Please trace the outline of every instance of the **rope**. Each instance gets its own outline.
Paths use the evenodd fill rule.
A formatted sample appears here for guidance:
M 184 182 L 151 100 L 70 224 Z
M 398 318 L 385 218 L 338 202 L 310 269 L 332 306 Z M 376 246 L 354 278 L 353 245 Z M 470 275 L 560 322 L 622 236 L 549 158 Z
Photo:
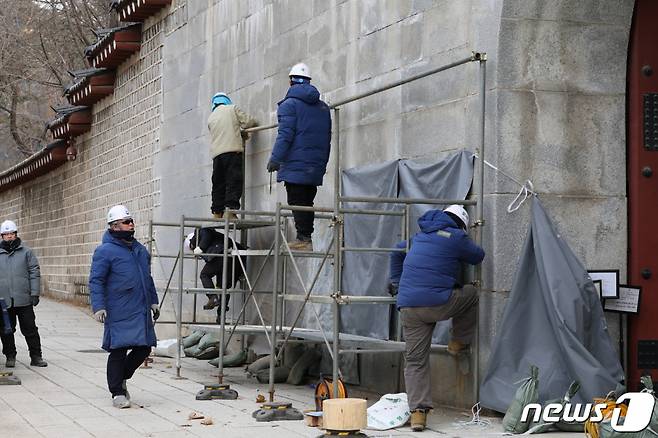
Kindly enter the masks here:
M 487 419 L 483 419 L 479 416 L 482 409 L 479 402 L 472 406 L 471 410 L 472 416 L 471 420 L 467 421 L 458 421 L 452 424 L 453 426 L 462 428 L 470 426 L 487 427 L 491 425 L 491 421 Z
M 522 186 L 519 192 L 515 198 L 510 203 L 507 208 L 507 213 L 512 213 L 518 210 L 529 197 L 532 193 L 534 197 L 536 195 L 533 189 L 533 185 L 530 180 L 526 180 L 526 181 Z
M 522 183 L 514 177 L 485 160 L 484 159 L 484 164 L 507 178 L 521 187 L 519 192 L 513 201 L 508 205 L 507 209 L 508 213 L 512 213 L 518 210 L 521 206 L 531 195 L 535 196 L 539 195 L 534 191 L 534 187 L 532 183 L 529 179 Z M 477 154 L 473 154 L 474 158 L 481 159 Z

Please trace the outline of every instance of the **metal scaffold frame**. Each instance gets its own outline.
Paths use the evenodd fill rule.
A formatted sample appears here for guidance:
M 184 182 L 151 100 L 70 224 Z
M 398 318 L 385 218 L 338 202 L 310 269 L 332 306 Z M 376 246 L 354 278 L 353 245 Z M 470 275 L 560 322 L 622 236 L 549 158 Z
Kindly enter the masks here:
M 333 112 L 333 129 L 334 197 L 333 208 L 292 206 L 277 203 L 275 211 L 225 210 L 240 215 L 237 220 L 200 218 L 181 216 L 179 223 L 154 222 L 150 224 L 150 242 L 155 242 L 153 234 L 154 227 L 171 227 L 179 229 L 179 250 L 177 255 L 154 254 L 152 258 L 161 257 L 176 258 L 165 289 L 165 296 L 169 289 L 174 273 L 178 269 L 177 306 L 174 306 L 177 336 L 176 375 L 181 376 L 181 348 L 183 317 L 183 294 L 216 293 L 221 294 L 221 308 L 220 324 L 213 326 L 196 325 L 196 294 L 194 301 L 194 314 L 191 328 L 211 329 L 219 332 L 219 383 L 223 382 L 223 357 L 225 349 L 234 333 L 265 333 L 271 349 L 269 384 L 269 401 L 274 402 L 274 369 L 286 344 L 292 336 L 326 344 L 332 360 L 334 397 L 338 397 L 340 372 L 338 355 L 346 353 L 375 353 L 403 351 L 404 343 L 398 338 L 394 341 L 382 340 L 340 333 L 340 306 L 352 304 L 395 304 L 395 298 L 388 296 L 351 296 L 342 294 L 342 256 L 345 251 L 369 253 L 397 251 L 392 248 L 351 248 L 343 246 L 343 219 L 345 214 L 380 215 L 393 215 L 401 218 L 403 240 L 408 240 L 410 233 L 410 208 L 412 204 L 435 205 L 457 204 L 476 207 L 476 220 L 473 225 L 475 242 L 481 246 L 484 221 L 483 217 L 486 84 L 486 54 L 474 52 L 470 57 L 397 81 L 331 104 Z M 428 76 L 467 64 L 473 62 L 479 62 L 479 111 L 477 155 L 478 159 L 477 200 L 464 200 L 405 198 L 348 197 L 341 195 L 341 179 L 340 108 L 347 104 Z M 223 257 L 221 289 L 197 288 L 198 257 L 183 253 L 186 230 L 215 225 L 224 229 L 224 254 L 200 254 L 207 257 Z M 293 211 L 314 211 L 317 219 L 330 221 L 334 236 L 324 252 L 299 252 L 290 250 L 285 235 L 289 218 Z M 229 248 L 229 239 L 240 230 L 242 244 L 247 243 L 247 230 L 262 227 L 275 227 L 274 241 L 268 250 L 241 250 Z M 312 293 L 320 273 L 329 258 L 334 260 L 332 295 L 316 295 Z M 226 340 L 226 294 L 243 294 L 242 307 Z M 229 256 L 238 261 L 245 272 L 246 288 L 228 289 L 227 278 Z M 477 402 L 479 383 L 479 327 L 476 327 L 469 364 L 473 375 L 473 400 Z M 300 257 L 322 257 L 320 265 L 313 274 L 311 283 L 307 286 L 295 260 Z M 333 323 L 331 339 L 325 335 L 314 303 L 331 304 Z M 345 208 L 342 203 L 390 203 L 404 205 L 404 210 L 384 210 Z M 254 294 L 272 294 L 272 313 L 269 327 L 265 322 Z M 309 302 L 320 331 L 296 328 L 302 313 Z M 303 289 L 303 294 L 287 294 L 287 267 L 290 263 Z M 271 287 L 261 291 L 255 288 L 270 258 L 274 262 Z M 195 259 L 195 287 L 184 287 L 184 259 Z M 244 324 L 246 308 L 250 298 L 255 305 L 262 326 L 248 326 Z M 289 300 L 303 303 L 291 326 L 285 327 L 285 305 Z M 249 278 L 243 257 L 265 256 L 253 280 Z M 374 348 L 341 350 L 340 343 L 364 345 L 364 340 Z M 477 265 L 473 272 L 473 284 L 481 291 L 481 266 Z M 246 129 L 251 132 L 275 128 L 275 124 Z M 432 345 L 432 351 L 445 351 L 446 345 Z

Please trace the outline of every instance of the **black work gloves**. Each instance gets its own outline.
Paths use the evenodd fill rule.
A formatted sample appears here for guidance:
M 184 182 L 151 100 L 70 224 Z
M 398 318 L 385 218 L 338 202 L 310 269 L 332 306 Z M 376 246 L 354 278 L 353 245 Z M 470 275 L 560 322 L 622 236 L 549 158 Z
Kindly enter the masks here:
M 395 296 L 398 294 L 399 284 L 397 283 L 389 283 L 388 286 L 387 291 L 391 296 Z
M 267 171 L 271 173 L 271 172 L 278 171 L 280 167 L 280 164 L 272 161 L 270 160 L 267 165 Z
M 36 306 L 38 305 L 40 300 L 39 296 L 31 296 L 31 304 L 32 306 Z

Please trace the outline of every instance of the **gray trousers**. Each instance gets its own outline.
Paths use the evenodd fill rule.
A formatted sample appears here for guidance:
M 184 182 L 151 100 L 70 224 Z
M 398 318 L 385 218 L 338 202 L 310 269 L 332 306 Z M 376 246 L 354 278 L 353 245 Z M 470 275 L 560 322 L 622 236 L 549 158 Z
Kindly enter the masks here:
M 406 345 L 405 358 L 406 362 L 404 372 L 407 395 L 410 410 L 433 408 L 431 389 L 429 357 L 432 335 L 437 322 L 452 318 L 452 340 L 459 341 L 466 344 L 470 344 L 474 334 L 476 324 L 478 299 L 477 290 L 472 285 L 467 285 L 460 289 L 454 289 L 451 298 L 444 305 L 428 307 L 406 307 L 400 309 L 402 326 Z

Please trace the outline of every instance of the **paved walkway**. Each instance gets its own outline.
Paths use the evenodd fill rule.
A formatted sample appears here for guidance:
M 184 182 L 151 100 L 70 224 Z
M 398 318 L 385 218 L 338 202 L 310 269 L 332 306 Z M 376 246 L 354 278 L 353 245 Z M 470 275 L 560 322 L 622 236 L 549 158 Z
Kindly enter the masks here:
M 250 414 L 260 406 L 254 401 L 259 393 L 267 394 L 267 386 L 247 377 L 242 368 L 227 369 L 228 383 L 240 393 L 237 401 L 196 401 L 194 396 L 201 387 L 200 382 L 209 381 L 217 370 L 203 361 L 184 359 L 183 370 L 184 380 L 174 379 L 173 359 L 156 358 L 150 369 L 139 369 L 129 385 L 133 403 L 133 408 L 120 410 L 112 407 L 110 396 L 106 388 L 105 369 L 107 354 L 99 348 L 103 327 L 94 321 L 85 309 L 44 299 L 36 310 L 44 351 L 44 358 L 50 363 L 47 368 L 31 368 L 24 340 L 17 332 L 18 360 L 14 373 L 22 379 L 21 386 L 0 386 L 0 436 L 10 438 L 47 437 L 107 437 L 116 438 L 149 437 L 256 437 L 263 438 L 286 437 L 318 437 L 323 431 L 305 426 L 304 421 L 289 421 L 257 423 Z M 429 430 L 421 434 L 411 432 L 409 427 L 391 431 L 365 431 L 370 437 L 469 437 L 501 435 L 500 419 L 491 419 L 492 425 L 485 428 L 453 426 L 455 421 L 469 419 L 471 413 L 438 409 L 429 417 Z M 277 385 L 277 401 L 291 401 L 297 409 L 313 409 L 313 389 L 307 386 Z M 215 424 L 207 426 L 186 419 L 192 410 L 212 417 Z M 573 434 L 549 434 L 551 438 Z M 4 357 L 0 362 L 0 367 L 4 369 Z

